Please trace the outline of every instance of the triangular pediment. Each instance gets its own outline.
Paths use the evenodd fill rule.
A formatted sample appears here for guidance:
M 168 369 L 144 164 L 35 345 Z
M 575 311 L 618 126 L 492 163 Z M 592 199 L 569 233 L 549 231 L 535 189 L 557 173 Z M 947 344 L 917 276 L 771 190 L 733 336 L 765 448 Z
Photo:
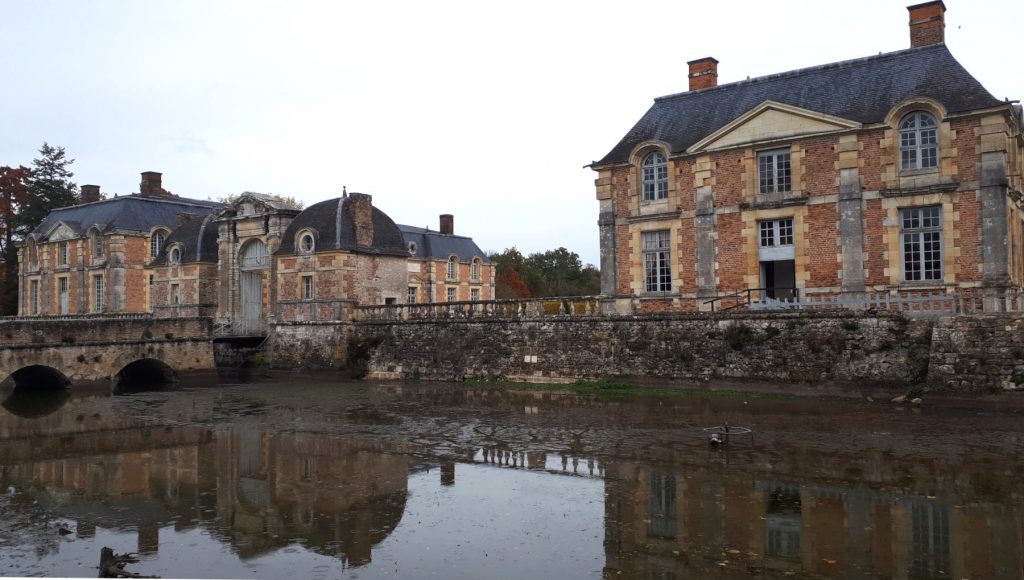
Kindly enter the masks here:
M 60 241 L 72 239 L 78 237 L 74 229 L 62 221 L 58 221 L 47 233 L 45 238 L 49 241 Z
M 691 153 L 704 150 L 721 149 L 757 143 L 859 128 L 861 123 L 769 100 L 762 103 L 690 147 L 687 151 Z

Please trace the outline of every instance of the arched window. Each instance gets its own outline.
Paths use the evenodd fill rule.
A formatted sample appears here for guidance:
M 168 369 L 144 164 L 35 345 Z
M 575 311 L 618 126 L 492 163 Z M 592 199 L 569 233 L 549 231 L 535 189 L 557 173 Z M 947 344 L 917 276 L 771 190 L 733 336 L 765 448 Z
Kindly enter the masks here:
M 451 256 L 447 264 L 447 280 L 457 280 L 458 276 L 458 256 Z
M 314 238 L 312 234 L 308 232 L 305 232 L 300 236 L 299 245 L 300 252 L 307 254 L 312 253 L 315 247 L 315 242 Z
M 643 183 L 643 201 L 649 201 L 667 198 L 668 194 L 667 159 L 660 151 L 653 151 L 645 156 L 642 163 Z
M 260 269 L 269 267 L 269 251 L 267 245 L 262 241 L 257 239 L 249 242 L 243 247 L 240 253 L 240 258 L 241 268 L 245 270 Z
M 150 242 L 150 248 L 151 258 L 156 258 L 159 254 L 164 245 L 166 238 L 166 232 L 159 230 L 152 234 Z
M 480 258 L 474 258 L 471 264 L 471 281 L 480 281 Z
M 911 170 L 933 168 L 937 166 L 937 124 L 934 116 L 922 111 L 916 111 L 904 116 L 899 125 L 901 170 Z
M 104 256 L 104 240 L 98 231 L 94 229 L 90 234 L 92 245 L 94 259 L 102 259 Z

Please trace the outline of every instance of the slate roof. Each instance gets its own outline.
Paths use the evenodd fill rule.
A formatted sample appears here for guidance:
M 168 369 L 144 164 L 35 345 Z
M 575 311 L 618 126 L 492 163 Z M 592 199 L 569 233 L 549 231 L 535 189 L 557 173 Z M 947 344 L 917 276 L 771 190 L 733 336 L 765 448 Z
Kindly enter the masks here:
M 182 249 L 180 263 L 211 262 L 216 263 L 219 257 L 217 244 L 218 228 L 214 221 L 215 213 L 202 218 L 190 219 L 173 230 L 166 240 L 159 256 L 153 261 L 153 265 L 168 265 L 168 251 L 174 244 L 179 244 Z
M 416 243 L 416 252 L 408 254 L 412 257 L 422 259 L 438 259 L 447 260 L 452 255 L 458 256 L 461 261 L 470 261 L 477 256 L 485 263 L 489 263 L 488 257 L 470 237 L 443 234 L 437 231 L 406 225 L 398 225 L 408 249 L 410 243 Z
M 398 227 L 390 217 L 375 207 L 371 210 L 374 235 L 371 247 L 357 247 L 353 221 L 345 198 L 339 197 L 317 203 L 300 212 L 287 228 L 282 238 L 282 242 L 275 255 L 295 255 L 296 232 L 309 227 L 314 233 L 315 243 L 315 252 L 347 250 L 373 254 L 407 256 L 406 247 Z
M 943 43 L 766 76 L 658 98 L 644 116 L 610 152 L 594 165 L 627 162 L 633 149 L 642 142 L 656 139 L 668 143 L 672 153 L 679 153 L 765 101 L 770 100 L 863 123 L 882 122 L 893 106 L 909 98 L 928 97 L 941 103 L 950 114 L 987 108 L 1007 104 L 992 96 L 952 55 Z
M 54 210 L 33 230 L 32 235 L 38 239 L 44 237 L 58 222 L 62 222 L 80 236 L 85 235 L 89 228 L 95 225 L 104 233 L 113 231 L 148 234 L 154 226 L 163 226 L 173 230 L 178 224 L 178 213 L 189 213 L 206 216 L 223 205 L 216 202 L 171 196 L 145 196 L 133 194 Z

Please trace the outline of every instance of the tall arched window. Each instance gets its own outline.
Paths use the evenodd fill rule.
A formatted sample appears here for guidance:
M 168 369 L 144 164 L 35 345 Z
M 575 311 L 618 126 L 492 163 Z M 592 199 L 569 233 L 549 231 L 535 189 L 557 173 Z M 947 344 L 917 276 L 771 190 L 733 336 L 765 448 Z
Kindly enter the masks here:
M 480 281 L 480 263 L 481 263 L 479 258 L 474 258 L 471 264 L 471 281 Z
M 93 254 L 94 258 L 98 259 L 102 259 L 104 256 L 104 240 L 97 230 L 93 230 L 91 234 L 93 249 Z
M 451 256 L 447 264 L 447 280 L 456 280 L 458 276 L 458 258 L 455 256 Z
M 937 124 L 934 116 L 922 111 L 915 111 L 907 115 L 901 120 L 899 128 L 901 165 L 901 170 L 911 170 L 933 168 L 937 166 Z
M 164 245 L 166 238 L 166 232 L 159 230 L 152 234 L 150 244 L 150 248 L 151 258 L 156 258 L 159 254 Z
M 643 201 L 649 201 L 667 198 L 668 194 L 667 159 L 661 152 L 653 151 L 645 156 L 642 163 L 643 183 Z

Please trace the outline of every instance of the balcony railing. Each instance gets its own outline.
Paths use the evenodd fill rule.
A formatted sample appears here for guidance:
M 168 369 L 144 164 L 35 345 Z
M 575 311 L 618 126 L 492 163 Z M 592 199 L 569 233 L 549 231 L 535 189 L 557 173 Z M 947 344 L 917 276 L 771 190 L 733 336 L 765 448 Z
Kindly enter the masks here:
M 430 320 L 453 319 L 512 319 L 575 316 L 594 316 L 600 314 L 599 298 L 594 296 L 545 298 L 514 300 L 442 302 L 438 303 L 359 306 L 354 309 L 356 320 L 363 321 Z

